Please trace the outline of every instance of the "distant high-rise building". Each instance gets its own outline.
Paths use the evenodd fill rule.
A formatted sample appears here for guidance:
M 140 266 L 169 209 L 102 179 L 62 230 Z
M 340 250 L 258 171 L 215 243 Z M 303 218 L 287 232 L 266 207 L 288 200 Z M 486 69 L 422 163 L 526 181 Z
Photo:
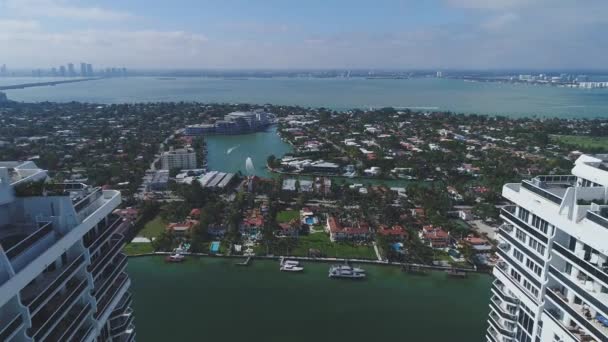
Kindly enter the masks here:
M 87 75 L 87 70 L 86 65 L 88 64 L 84 63 L 80 63 L 80 76 L 82 77 L 86 77 Z
M 0 66 L 0 76 L 6 76 L 7 74 L 7 68 L 5 64 L 2 64 L 2 66 Z
M 74 64 L 72 63 L 68 63 L 68 75 L 69 77 L 73 77 L 77 75 L 76 74 L 74 67 Z
M 64 77 L 66 76 L 66 67 L 62 65 L 61 65 L 59 69 L 59 76 Z
M 93 68 L 92 64 L 87 64 L 86 67 L 86 72 L 88 77 L 92 77 L 93 75 Z
M 436 78 L 442 78 L 443 76 L 443 75 L 442 71 L 437 71 L 436 74 Z
M 51 76 L 56 77 L 57 75 L 57 69 L 56 67 L 52 67 L 51 70 Z
M 127 68 L 123 67 L 122 70 L 122 76 L 125 77 L 127 76 Z

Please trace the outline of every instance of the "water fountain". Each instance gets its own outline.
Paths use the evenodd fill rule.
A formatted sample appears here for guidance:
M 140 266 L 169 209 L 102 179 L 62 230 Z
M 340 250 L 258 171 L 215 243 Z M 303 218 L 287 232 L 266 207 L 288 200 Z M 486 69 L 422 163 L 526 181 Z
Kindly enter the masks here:
M 254 175 L 255 173 L 255 168 L 251 157 L 247 157 L 245 163 L 245 167 L 248 175 Z

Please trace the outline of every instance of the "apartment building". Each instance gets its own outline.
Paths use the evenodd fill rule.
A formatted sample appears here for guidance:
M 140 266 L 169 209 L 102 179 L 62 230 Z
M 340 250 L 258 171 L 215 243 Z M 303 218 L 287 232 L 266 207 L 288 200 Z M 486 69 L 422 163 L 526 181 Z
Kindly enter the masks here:
M 500 214 L 505 223 L 500 227 L 498 236 L 500 241 L 498 252 L 500 260 L 493 271 L 495 279 L 492 289 L 487 340 L 493 342 L 528 341 L 543 342 L 608 341 L 608 155 L 582 155 L 576 161 L 571 175 L 558 175 L 540 176 L 514 184 L 506 184 L 503 188 L 503 196 L 513 204 L 503 208 Z
M 162 153 L 161 158 L 161 168 L 165 170 L 180 169 L 178 170 L 187 169 L 197 169 L 196 160 L 196 153 L 194 149 L 190 148 L 184 148 L 182 149 L 178 149 L 167 151 Z
M 130 281 L 125 270 L 127 259 L 121 252 L 123 244 L 123 236 L 119 233 L 123 227 L 123 219 L 111 213 L 121 204 L 120 191 L 97 189 L 80 183 L 44 184 L 48 174 L 31 162 L 0 162 L 0 341 L 112 341 L 129 342 L 135 340 L 134 319 L 129 291 Z

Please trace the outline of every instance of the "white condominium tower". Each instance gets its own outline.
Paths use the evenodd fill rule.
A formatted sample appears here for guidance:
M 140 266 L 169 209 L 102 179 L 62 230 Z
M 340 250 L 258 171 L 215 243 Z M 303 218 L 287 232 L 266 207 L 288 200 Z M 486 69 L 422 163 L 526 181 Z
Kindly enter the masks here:
M 0 341 L 133 341 L 135 337 L 130 295 L 127 291 L 131 282 L 124 270 L 128 259 L 121 252 L 124 237 L 119 233 L 124 226 L 122 219 L 111 214 L 121 201 L 121 192 L 90 187 L 79 183 L 53 184 L 44 182 L 47 178 L 46 171 L 39 169 L 33 162 L 0 162 Z
M 503 196 L 514 204 L 500 210 L 504 223 L 499 230 L 499 261 L 493 272 L 496 279 L 492 288 L 491 309 L 486 339 L 493 342 L 505 342 L 509 341 L 536 342 L 608 341 L 608 155 L 584 155 L 577 159 L 571 175 L 556 175 L 540 176 L 514 184 L 506 184 L 503 188 Z

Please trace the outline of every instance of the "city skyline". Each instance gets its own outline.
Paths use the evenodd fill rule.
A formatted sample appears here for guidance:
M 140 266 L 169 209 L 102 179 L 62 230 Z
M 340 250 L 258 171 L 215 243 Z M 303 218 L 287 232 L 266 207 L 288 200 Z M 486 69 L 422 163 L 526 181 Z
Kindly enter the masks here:
M 287 2 L 248 3 L 244 1 L 214 2 L 181 1 L 170 6 L 150 6 L 148 2 L 86 1 L 28 0 L 24 1 L 2 0 L 0 4 L 0 42 L 7 47 L 2 62 L 16 69 L 24 69 L 57 66 L 70 59 L 79 59 L 95 65 L 123 65 L 128 68 L 269 69 L 385 68 L 390 69 L 497 69 L 513 68 L 534 69 L 604 69 L 603 58 L 608 48 L 597 42 L 608 21 L 602 14 L 608 10 L 608 4 L 600 1 L 587 1 L 584 6 L 568 0 L 530 2 L 518 0 L 452 0 L 423 2 L 409 1 L 384 1 L 373 6 L 360 1 L 307 2 L 306 7 Z

